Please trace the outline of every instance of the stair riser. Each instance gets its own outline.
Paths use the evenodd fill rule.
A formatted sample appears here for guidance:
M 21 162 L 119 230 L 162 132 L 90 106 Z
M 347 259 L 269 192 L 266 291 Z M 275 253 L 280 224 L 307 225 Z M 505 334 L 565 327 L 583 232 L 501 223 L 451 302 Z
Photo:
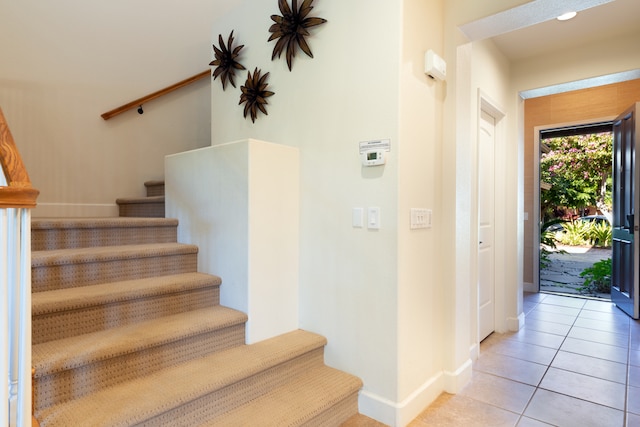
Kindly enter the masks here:
M 358 392 L 352 394 L 340 402 L 328 408 L 328 409 L 311 420 L 301 425 L 304 427 L 314 427 L 337 426 L 341 425 L 354 415 L 358 413 Z
M 161 227 L 134 227 L 89 229 L 85 228 L 77 229 L 42 229 L 32 230 L 32 250 L 36 251 L 107 246 L 158 243 L 169 243 L 177 241 L 177 226 L 163 226 Z
M 134 425 L 138 426 L 158 427 L 156 426 L 189 427 L 200 424 L 204 420 L 213 418 L 249 402 L 272 389 L 285 384 L 297 376 L 324 364 L 324 348 L 320 348 L 285 362 L 260 373 L 241 379 L 236 383 L 215 392 L 202 396 L 198 396 L 194 400 L 185 402 L 176 402 L 176 406 L 165 413 Z M 352 416 L 357 410 L 350 413 Z
M 204 356 L 214 352 L 244 344 L 245 338 L 245 324 L 243 323 L 221 329 L 171 342 L 152 348 L 113 358 L 102 361 L 96 361 L 78 368 L 35 378 L 35 397 L 36 407 L 40 410 L 73 398 L 77 398 L 110 386 L 147 375 L 168 367 Z
M 119 216 L 122 217 L 151 217 L 149 218 L 165 217 L 165 203 L 164 202 L 160 203 L 135 203 L 119 204 Z
M 164 183 L 149 184 L 145 183 L 146 191 L 146 195 L 149 197 L 160 196 L 164 196 L 165 194 L 165 187 Z
M 54 265 L 43 265 L 32 268 L 32 292 L 38 292 L 84 286 L 120 281 L 183 273 L 193 272 L 197 271 L 197 253 L 187 253 L 185 254 L 173 254 L 141 258 L 134 258 L 100 262 L 81 262 L 72 264 Z
M 179 293 L 172 293 L 127 301 L 117 302 L 96 306 L 33 316 L 32 324 L 33 326 L 32 343 L 37 344 L 49 341 L 121 326 L 197 309 L 209 307 L 219 304 L 219 285 L 214 285 L 210 287 L 192 290 Z

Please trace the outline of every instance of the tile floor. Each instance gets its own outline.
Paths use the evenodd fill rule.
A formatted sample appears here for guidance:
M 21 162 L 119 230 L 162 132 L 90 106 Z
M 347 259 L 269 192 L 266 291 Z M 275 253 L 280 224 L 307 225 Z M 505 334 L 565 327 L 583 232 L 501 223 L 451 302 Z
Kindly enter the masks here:
M 472 381 L 457 395 L 443 394 L 411 423 L 410 427 L 445 426 L 507 426 L 532 427 L 541 426 L 584 427 L 622 427 L 640 426 L 640 322 L 632 320 L 610 303 L 548 294 L 525 294 L 524 309 L 526 316 L 525 327 L 517 333 L 491 335 L 481 344 L 480 357 L 474 364 Z

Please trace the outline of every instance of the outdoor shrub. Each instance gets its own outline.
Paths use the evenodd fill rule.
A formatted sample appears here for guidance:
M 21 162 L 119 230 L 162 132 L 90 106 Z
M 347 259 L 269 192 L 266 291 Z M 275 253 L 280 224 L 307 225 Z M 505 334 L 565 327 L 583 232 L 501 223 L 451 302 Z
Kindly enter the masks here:
M 594 246 L 606 247 L 610 247 L 612 243 L 612 228 L 609 224 L 605 223 L 591 223 L 590 226 L 589 235 L 590 239 Z
M 577 288 L 582 293 L 586 294 L 611 293 L 611 284 L 612 264 L 611 257 L 594 263 L 592 267 L 587 268 L 580 273 L 580 276 L 585 279 L 582 287 Z
M 556 232 L 550 231 L 550 227 L 557 224 L 564 223 L 565 221 L 561 219 L 555 219 L 550 221 L 546 222 L 541 225 L 540 236 L 540 268 L 544 269 L 548 267 L 551 261 L 549 257 L 552 252 L 557 248 L 556 241 Z M 561 249 L 560 253 L 565 253 L 565 251 Z
M 564 224 L 564 233 L 557 233 L 558 240 L 563 244 L 573 246 L 583 246 L 589 244 L 591 224 L 583 221 L 572 221 Z

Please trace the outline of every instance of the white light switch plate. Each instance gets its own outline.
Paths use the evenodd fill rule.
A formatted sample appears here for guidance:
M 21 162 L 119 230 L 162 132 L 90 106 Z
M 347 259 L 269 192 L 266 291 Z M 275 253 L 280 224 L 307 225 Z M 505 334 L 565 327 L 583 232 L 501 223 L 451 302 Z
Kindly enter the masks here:
M 358 208 L 353 208 L 352 213 L 352 226 L 355 227 L 360 228 L 364 227 L 364 209 L 360 207 Z
M 367 224 L 368 229 L 379 229 L 380 227 L 380 208 L 378 207 L 369 207 L 368 209 Z
M 432 212 L 430 209 L 418 208 L 411 208 L 410 229 L 431 228 L 432 216 Z

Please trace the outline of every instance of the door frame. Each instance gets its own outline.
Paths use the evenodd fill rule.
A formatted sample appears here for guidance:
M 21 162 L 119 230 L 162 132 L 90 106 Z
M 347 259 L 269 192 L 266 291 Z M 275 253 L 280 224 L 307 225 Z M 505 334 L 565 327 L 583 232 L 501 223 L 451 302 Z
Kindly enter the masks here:
M 534 127 L 533 166 L 533 212 L 528 215 L 531 220 L 531 225 L 533 228 L 533 251 L 533 284 L 524 283 L 524 291 L 537 293 L 540 292 L 540 194 L 540 173 L 539 169 L 540 165 L 540 135 L 542 131 L 560 128 L 585 125 L 602 122 L 606 122 L 615 120 L 616 116 L 604 116 L 606 117 L 595 118 L 569 122 L 538 126 Z
M 476 322 L 472 329 L 474 345 L 471 350 L 471 356 L 474 361 L 479 353 L 479 329 L 478 258 L 478 247 L 477 242 L 478 238 L 479 204 L 479 182 L 478 178 L 479 168 L 478 143 L 481 115 L 483 111 L 495 119 L 494 165 L 495 177 L 506 176 L 506 151 L 505 147 L 507 131 L 506 126 L 506 114 L 503 108 L 482 90 L 478 88 L 478 102 L 476 114 L 476 127 L 474 151 L 474 169 L 473 173 L 474 181 L 474 198 L 473 202 L 475 230 L 474 228 L 475 242 L 473 258 L 475 265 L 475 279 L 471 283 L 472 307 L 472 318 Z M 506 249 L 504 230 L 494 226 L 494 307 L 495 331 L 504 332 L 508 331 L 506 315 L 506 281 L 503 265 L 505 258 Z M 494 184 L 494 225 L 499 222 L 506 223 L 505 180 L 495 179 Z

